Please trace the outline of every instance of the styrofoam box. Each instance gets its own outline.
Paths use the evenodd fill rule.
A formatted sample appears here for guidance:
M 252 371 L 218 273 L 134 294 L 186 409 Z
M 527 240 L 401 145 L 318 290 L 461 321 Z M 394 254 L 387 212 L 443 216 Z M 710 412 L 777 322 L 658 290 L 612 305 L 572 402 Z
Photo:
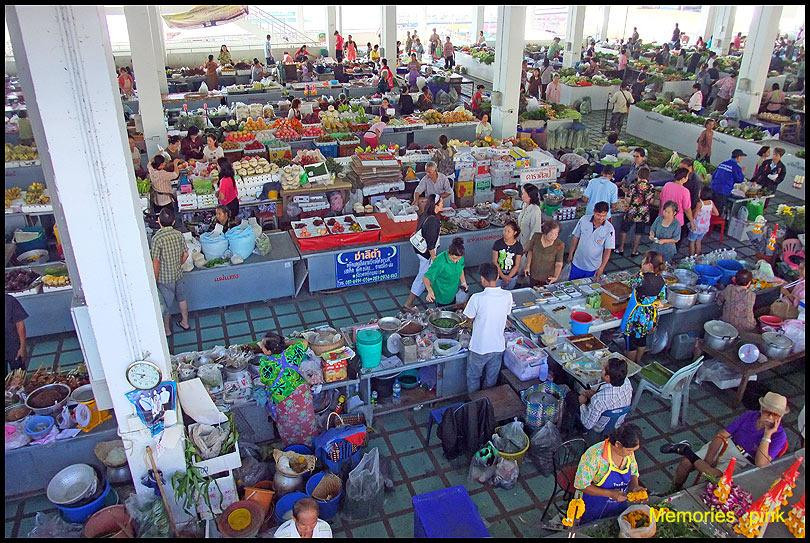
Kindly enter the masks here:
M 488 191 L 476 191 L 474 195 L 474 200 L 475 204 L 490 202 L 494 201 L 495 195 L 495 190 L 490 190 Z
M 238 439 L 233 452 L 207 460 L 197 461 L 193 463 L 193 465 L 202 469 L 205 473 L 205 475 L 212 475 L 232 470 L 241 467 L 242 463 L 238 446 Z
M 407 215 L 402 215 L 394 216 L 390 210 L 385 210 L 391 220 L 395 222 L 409 222 L 418 220 L 418 216 L 415 212 Z
M 226 476 L 215 479 L 215 484 L 209 485 L 208 492 L 212 509 L 215 514 L 220 514 L 229 506 L 239 500 L 235 479 L 230 471 Z M 197 511 L 201 518 L 205 520 L 212 519 L 211 512 L 205 502 L 204 498 L 200 497 L 197 506 Z

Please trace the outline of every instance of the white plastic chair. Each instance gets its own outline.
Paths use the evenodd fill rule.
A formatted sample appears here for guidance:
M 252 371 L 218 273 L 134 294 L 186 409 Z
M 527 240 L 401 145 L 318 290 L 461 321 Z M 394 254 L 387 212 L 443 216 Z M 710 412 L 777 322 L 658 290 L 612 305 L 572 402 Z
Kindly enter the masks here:
M 630 412 L 634 412 L 644 391 L 647 390 L 662 399 L 671 401 L 671 429 L 675 429 L 678 425 L 679 421 L 684 419 L 689 404 L 689 387 L 695 375 L 703 363 L 704 356 L 700 356 L 697 360 L 673 373 L 667 370 L 672 375 L 662 387 L 649 381 L 642 376 L 639 386 L 635 393 Z

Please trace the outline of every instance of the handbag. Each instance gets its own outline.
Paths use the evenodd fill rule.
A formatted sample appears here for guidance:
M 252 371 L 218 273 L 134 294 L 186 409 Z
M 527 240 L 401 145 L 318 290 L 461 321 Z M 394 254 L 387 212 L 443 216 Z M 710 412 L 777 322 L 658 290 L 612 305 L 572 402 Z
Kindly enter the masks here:
M 410 237 L 409 240 L 411 244 L 419 253 L 423 253 L 427 252 L 427 243 L 422 233 L 422 229 L 427 221 L 431 217 L 428 217 L 416 230 Z M 438 248 L 438 238 L 436 246 Z

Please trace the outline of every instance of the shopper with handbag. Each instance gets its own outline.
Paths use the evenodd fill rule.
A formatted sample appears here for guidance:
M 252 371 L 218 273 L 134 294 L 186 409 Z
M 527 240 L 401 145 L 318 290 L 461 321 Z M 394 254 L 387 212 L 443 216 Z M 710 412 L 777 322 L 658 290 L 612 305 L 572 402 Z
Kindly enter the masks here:
M 423 278 L 431 264 L 436 257 L 439 244 L 440 221 L 438 215 L 443 209 L 443 199 L 437 194 L 428 195 L 424 211 L 417 224 L 417 228 L 410 240 L 419 261 L 419 270 L 412 284 L 411 289 L 404 308 L 409 311 L 414 309 L 413 305 L 416 299 L 421 296 L 425 289 Z
M 626 83 L 622 83 L 619 92 L 613 94 L 610 99 L 610 103 L 612 110 L 610 125 L 611 130 L 620 133 L 624 120 L 628 113 L 630 104 L 634 104 L 635 100 L 630 92 Z

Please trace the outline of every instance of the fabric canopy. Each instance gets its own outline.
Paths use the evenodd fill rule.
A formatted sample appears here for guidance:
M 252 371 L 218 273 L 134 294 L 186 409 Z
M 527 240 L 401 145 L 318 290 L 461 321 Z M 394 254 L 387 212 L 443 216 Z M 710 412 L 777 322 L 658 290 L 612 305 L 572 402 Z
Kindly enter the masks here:
M 163 17 L 169 27 L 175 28 L 190 29 L 203 28 L 216 25 L 217 23 L 233 21 L 242 17 L 248 13 L 248 5 L 200 5 L 194 7 L 190 10 L 185 12 L 167 15 L 163 15 Z

